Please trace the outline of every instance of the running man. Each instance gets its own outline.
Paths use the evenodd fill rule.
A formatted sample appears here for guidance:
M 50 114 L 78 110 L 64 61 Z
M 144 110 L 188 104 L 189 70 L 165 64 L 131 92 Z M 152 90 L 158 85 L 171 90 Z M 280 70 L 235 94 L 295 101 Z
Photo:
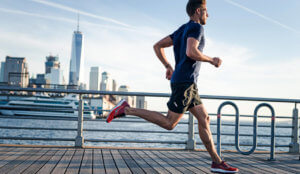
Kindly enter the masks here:
M 210 127 L 210 122 L 208 114 L 202 102 L 198 93 L 197 83 L 201 62 L 207 62 L 218 68 L 221 64 L 221 59 L 217 57 L 212 58 L 203 54 L 203 50 L 205 43 L 203 24 L 205 26 L 208 15 L 206 4 L 206 0 L 189 0 L 186 7 L 186 11 L 190 18 L 189 22 L 183 25 L 172 34 L 164 38 L 154 45 L 154 50 L 157 56 L 166 69 L 166 78 L 171 81 L 171 96 L 167 104 L 169 110 L 166 116 L 158 112 L 141 109 L 133 108 L 124 100 L 122 100 L 112 109 L 107 118 L 108 123 L 116 118 L 123 117 L 126 115 L 132 115 L 137 116 L 168 130 L 174 129 L 186 111 L 190 111 L 195 116 L 198 121 L 199 134 L 202 141 L 210 155 L 212 160 L 211 172 L 234 173 L 240 171 L 236 168 L 231 167 L 223 161 L 221 159 L 218 155 L 215 148 Z M 173 45 L 176 65 L 174 70 L 166 58 L 164 51 L 164 48 L 169 47 Z

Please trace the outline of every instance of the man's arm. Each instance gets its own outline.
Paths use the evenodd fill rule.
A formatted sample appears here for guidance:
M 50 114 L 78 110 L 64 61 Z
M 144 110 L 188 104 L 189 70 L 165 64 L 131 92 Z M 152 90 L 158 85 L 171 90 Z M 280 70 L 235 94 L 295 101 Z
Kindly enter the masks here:
M 199 44 L 199 41 L 192 37 L 189 37 L 187 40 L 187 42 L 186 55 L 190 58 L 194 60 L 199 61 L 208 62 L 217 67 L 219 67 L 221 64 L 221 59 L 217 57 L 212 58 L 203 54 L 198 48 Z
M 154 50 L 157 56 L 162 63 L 166 68 L 171 67 L 171 66 L 166 58 L 164 50 L 164 48 L 169 47 L 173 45 L 173 42 L 170 36 L 168 36 L 164 38 L 158 42 L 153 46 L 154 48 Z

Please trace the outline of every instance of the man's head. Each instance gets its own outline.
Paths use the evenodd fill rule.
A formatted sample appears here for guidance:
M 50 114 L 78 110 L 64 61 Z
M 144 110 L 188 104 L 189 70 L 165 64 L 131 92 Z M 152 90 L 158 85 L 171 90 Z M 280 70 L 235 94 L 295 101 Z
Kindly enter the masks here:
M 208 16 L 206 5 L 206 0 L 189 0 L 186 7 L 187 14 L 192 18 L 196 19 L 197 21 L 199 20 L 202 25 L 205 25 L 207 20 Z

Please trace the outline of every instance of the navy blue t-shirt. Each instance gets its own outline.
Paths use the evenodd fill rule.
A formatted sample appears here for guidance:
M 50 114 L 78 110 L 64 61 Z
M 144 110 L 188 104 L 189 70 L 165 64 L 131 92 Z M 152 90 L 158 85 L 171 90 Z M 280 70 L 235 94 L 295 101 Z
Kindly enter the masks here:
M 197 81 L 201 64 L 201 61 L 196 61 L 190 58 L 186 55 L 187 41 L 188 37 L 193 37 L 199 41 L 199 45 L 198 49 L 202 52 L 205 44 L 204 31 L 204 29 L 202 25 L 191 20 L 189 22 L 183 25 L 177 30 L 172 34 L 170 36 L 173 42 L 174 53 L 175 57 L 175 69 L 174 71 L 171 79 L 171 83 L 177 83 L 190 82 L 197 83 Z

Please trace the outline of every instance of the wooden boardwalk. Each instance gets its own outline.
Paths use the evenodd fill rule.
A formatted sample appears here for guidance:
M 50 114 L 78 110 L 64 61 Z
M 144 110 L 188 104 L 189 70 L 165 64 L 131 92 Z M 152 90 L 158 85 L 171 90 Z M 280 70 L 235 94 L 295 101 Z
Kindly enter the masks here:
M 134 173 L 140 174 L 145 173 L 170 173 L 174 174 L 181 173 L 187 174 L 192 173 L 210 173 L 210 159 L 207 152 L 201 151 L 167 150 L 133 149 L 110 149 L 88 148 L 80 149 L 64 147 L 59 148 L 55 147 L 0 147 L 0 174 L 8 173 L 13 174 L 21 173 L 24 174 L 35 173 L 44 174 L 51 173 L 55 174 L 64 173 L 82 173 L 86 174 L 91 173 L 110 173 L 114 174 L 121 173 L 121 174 Z M 292 155 L 285 153 L 276 154 L 276 161 L 268 161 L 269 154 L 265 153 L 258 153 L 247 156 L 231 152 L 223 152 L 223 156 L 228 163 L 240 169 L 240 173 L 300 173 L 300 167 L 299 154 Z

